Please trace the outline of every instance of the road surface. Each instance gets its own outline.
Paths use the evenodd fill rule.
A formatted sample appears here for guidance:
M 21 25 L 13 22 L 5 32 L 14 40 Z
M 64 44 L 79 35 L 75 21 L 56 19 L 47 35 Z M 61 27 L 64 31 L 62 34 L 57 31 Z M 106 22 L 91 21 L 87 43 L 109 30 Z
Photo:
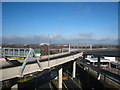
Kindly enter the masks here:
M 70 79 L 64 80 L 63 81 L 63 82 L 66 86 L 68 90 L 71 89 L 81 90 L 81 89 L 73 80 L 69 78 Z

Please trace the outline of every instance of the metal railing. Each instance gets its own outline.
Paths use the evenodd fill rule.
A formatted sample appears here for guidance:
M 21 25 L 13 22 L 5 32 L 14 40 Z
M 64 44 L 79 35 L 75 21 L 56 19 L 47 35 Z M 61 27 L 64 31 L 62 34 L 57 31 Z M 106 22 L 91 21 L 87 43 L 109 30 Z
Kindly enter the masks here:
M 20 71 L 20 75 L 22 75 L 24 70 L 27 63 L 28 62 L 32 60 L 32 61 L 35 60 L 36 60 L 39 67 L 41 68 L 41 66 L 39 61 L 40 57 L 39 59 L 35 54 L 34 50 L 31 48 L 0 48 L 0 56 L 1 58 L 5 58 L 6 60 L 10 60 L 7 58 L 13 57 L 17 57 L 18 59 L 23 58 L 24 58 L 24 61 L 22 65 L 20 70 L 18 71 Z
M 0 51 L 0 56 L 3 57 L 26 57 L 28 54 L 30 50 L 29 48 L 1 48 Z

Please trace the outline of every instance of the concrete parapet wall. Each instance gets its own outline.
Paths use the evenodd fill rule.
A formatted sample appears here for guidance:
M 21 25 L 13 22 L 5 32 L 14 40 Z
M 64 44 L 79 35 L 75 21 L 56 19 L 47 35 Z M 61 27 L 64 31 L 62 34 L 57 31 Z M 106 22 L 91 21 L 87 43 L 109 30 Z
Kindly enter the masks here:
M 63 55 L 70 53 L 68 52 L 64 52 L 66 53 L 61 53 L 50 55 L 50 58 Z M 48 58 L 48 55 L 44 55 L 46 56 L 41 56 L 41 60 L 42 59 Z
M 105 75 L 100 74 L 100 81 L 107 84 L 107 85 L 111 85 L 113 88 L 117 88 L 119 90 L 120 88 L 120 84 L 119 84 L 113 80 L 108 77 L 104 76 Z M 96 78 L 98 78 L 98 72 L 97 72 L 94 70 L 89 68 L 89 73 L 93 74 L 95 77 Z M 110 88 L 111 88 L 111 87 L 110 86 Z

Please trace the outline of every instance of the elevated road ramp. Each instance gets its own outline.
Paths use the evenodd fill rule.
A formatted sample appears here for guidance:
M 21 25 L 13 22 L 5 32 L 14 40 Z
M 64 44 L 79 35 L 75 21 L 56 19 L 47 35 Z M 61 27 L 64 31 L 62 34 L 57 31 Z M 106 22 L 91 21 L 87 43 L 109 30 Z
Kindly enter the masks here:
M 9 55 L 4 53 L 6 52 L 4 51 L 2 51 L 1 57 L 5 57 L 9 56 L 10 57 L 10 54 L 12 54 L 12 57 L 18 57 L 20 58 L 24 56 L 25 59 L 24 60 L 22 66 L 18 66 L 9 68 L 1 69 L 0 71 L 2 74 L 2 79 L 0 81 L 1 81 L 17 77 L 32 73 L 38 71 L 43 71 L 44 69 L 48 69 L 52 67 L 60 65 L 65 63 L 76 59 L 82 56 L 82 53 L 78 53 L 74 55 L 72 55 L 65 57 L 59 58 L 52 60 L 49 61 L 39 62 L 40 59 L 41 58 L 37 57 L 36 56 L 33 49 L 29 48 L 31 49 L 25 49 L 27 50 L 26 53 L 29 53 L 27 54 L 20 55 L 20 53 L 19 55 L 20 51 L 16 52 L 18 53 L 17 55 L 12 53 L 9 54 Z M 36 60 L 37 64 L 39 65 L 36 65 L 36 63 L 28 64 L 26 63 L 32 60 Z M 14 50 L 12 50 L 14 53 L 15 48 Z M 22 51 L 24 52 L 26 51 Z

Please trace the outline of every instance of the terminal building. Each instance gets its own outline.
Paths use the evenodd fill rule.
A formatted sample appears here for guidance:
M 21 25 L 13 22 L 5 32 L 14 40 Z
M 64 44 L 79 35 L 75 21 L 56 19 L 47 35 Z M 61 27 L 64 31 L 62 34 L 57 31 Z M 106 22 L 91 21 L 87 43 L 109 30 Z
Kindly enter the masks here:
M 114 62 L 115 62 L 115 57 L 101 57 L 100 62 L 100 67 L 111 67 L 111 63 Z M 88 55 L 87 58 L 85 58 L 87 62 L 87 64 L 91 64 L 95 66 L 98 66 L 98 60 L 96 56 L 94 56 Z

